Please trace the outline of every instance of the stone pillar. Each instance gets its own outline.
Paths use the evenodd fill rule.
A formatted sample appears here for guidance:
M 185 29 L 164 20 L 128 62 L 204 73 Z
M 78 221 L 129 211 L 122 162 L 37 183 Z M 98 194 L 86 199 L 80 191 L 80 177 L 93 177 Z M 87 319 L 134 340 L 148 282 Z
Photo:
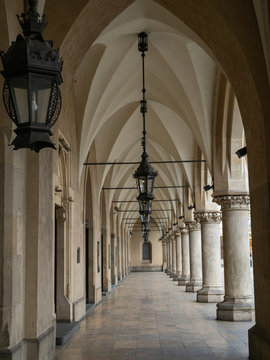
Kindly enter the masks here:
M 170 276 L 172 269 L 172 246 L 170 238 L 168 238 L 168 247 L 169 257 L 168 261 L 169 259 L 168 266 L 169 264 L 167 274 L 168 275 Z
M 176 244 L 174 235 L 172 235 L 171 238 L 172 254 L 172 269 L 170 277 L 173 278 L 175 277 L 176 273 Z
M 116 253 L 116 245 L 117 243 L 115 234 L 111 234 L 111 277 L 112 285 L 116 285 L 118 281 L 117 270 Z
M 222 286 L 221 273 L 221 262 L 220 239 L 220 231 L 221 213 L 217 211 L 211 211 L 207 212 L 195 213 L 195 219 L 201 223 L 202 247 L 202 262 L 203 282 L 203 286 L 197 293 L 197 301 L 202 302 L 215 303 L 223 300 L 224 291 Z
M 163 272 L 166 272 L 167 264 L 167 250 L 166 252 L 167 248 L 166 241 L 164 240 L 162 240 L 162 245 L 163 261 L 163 267 L 162 265 Z
M 223 239 L 224 261 L 225 294 L 224 301 L 217 304 L 217 319 L 231 321 L 252 321 L 253 300 L 251 293 L 251 279 L 250 270 L 249 247 L 248 218 L 249 207 L 250 199 L 248 194 L 227 194 L 225 195 L 215 196 L 213 201 L 221 205 L 223 225 Z
M 200 223 L 196 222 L 188 223 L 189 231 L 189 239 L 190 261 L 190 281 L 186 285 L 186 292 L 195 292 L 201 288 L 202 284 L 202 264 L 201 241 L 201 228 Z
M 165 239 L 166 247 L 167 262 L 167 266 L 165 271 L 168 275 L 169 270 L 170 272 L 169 265 L 170 261 L 169 256 L 170 251 L 169 250 L 169 243 L 167 238 Z
M 176 245 L 176 276 L 178 281 L 180 277 L 181 279 L 182 269 L 182 260 L 181 251 L 182 253 L 181 244 L 181 235 L 180 231 L 178 231 L 175 233 Z M 174 279 L 175 281 L 175 278 Z
M 189 237 L 187 228 L 181 228 L 182 248 L 182 274 L 179 280 L 178 281 L 178 285 L 183 286 L 189 281 L 190 277 L 190 268 L 189 249 Z

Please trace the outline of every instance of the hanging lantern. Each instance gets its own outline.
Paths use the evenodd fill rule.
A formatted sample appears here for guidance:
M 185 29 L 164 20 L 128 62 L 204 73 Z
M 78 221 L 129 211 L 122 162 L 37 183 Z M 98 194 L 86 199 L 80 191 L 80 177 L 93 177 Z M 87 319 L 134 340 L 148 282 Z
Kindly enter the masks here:
M 47 147 L 55 148 L 50 138 L 52 134 L 50 129 L 56 122 L 61 110 L 61 97 L 59 86 L 62 82 L 61 74 L 63 62 L 59 57 L 59 50 L 54 50 L 52 41 L 43 40 L 42 33 L 47 24 L 44 15 L 41 18 L 36 9 L 37 4 L 37 0 L 28 0 L 29 4 L 29 9 L 27 13 L 17 17 L 23 30 L 23 35 L 18 35 L 16 41 L 12 43 L 6 53 L 1 51 L 1 57 L 4 70 L 1 72 L 5 80 L 3 88 L 3 98 L 5 107 L 9 116 L 16 126 L 15 132 L 17 136 L 12 143 L 14 150 L 25 148 L 29 148 L 37 152 L 41 149 Z

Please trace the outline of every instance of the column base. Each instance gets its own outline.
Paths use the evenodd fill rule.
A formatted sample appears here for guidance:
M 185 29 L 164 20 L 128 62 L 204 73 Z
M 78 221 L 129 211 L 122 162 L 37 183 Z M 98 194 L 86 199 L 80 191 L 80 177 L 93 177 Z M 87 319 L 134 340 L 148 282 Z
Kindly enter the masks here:
M 0 359 L 7 360 L 19 360 L 36 359 L 34 360 L 45 359 L 52 360 L 55 356 L 55 328 L 52 326 L 39 336 L 36 338 L 29 339 L 25 339 L 13 346 L 4 347 L 0 347 Z
M 178 285 L 181 286 L 185 286 L 187 282 L 188 283 L 190 279 L 191 278 L 187 275 L 181 275 L 183 276 L 179 279 L 178 280 Z
M 186 282 L 186 292 L 197 292 L 197 290 L 201 289 L 202 283 L 202 281 L 200 280 L 191 279 L 187 284 Z
M 179 279 L 179 274 L 177 273 L 175 273 L 173 277 L 173 281 L 178 281 Z
M 202 286 L 204 287 L 197 291 L 197 302 L 210 303 L 215 303 L 222 302 L 222 301 L 224 297 L 224 291 L 222 287 L 218 286 L 217 287 L 211 286 Z
M 173 272 L 170 273 L 170 278 L 174 278 L 175 275 L 177 275 Z
M 254 310 L 253 302 L 252 301 L 252 297 L 250 296 L 239 298 L 232 298 L 224 296 L 224 301 L 217 304 L 217 320 L 230 321 L 251 321 L 252 319 L 252 314 Z
M 249 359 L 252 360 L 260 360 L 267 359 L 269 358 L 270 350 L 270 332 L 260 328 L 256 325 L 253 326 L 253 327 L 248 330 L 249 346 Z

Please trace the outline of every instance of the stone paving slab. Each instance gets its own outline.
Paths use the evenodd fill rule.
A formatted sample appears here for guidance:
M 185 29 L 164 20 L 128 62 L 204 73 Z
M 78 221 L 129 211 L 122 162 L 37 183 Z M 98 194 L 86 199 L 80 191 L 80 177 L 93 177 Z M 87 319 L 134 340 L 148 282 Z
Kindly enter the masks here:
M 216 320 L 216 304 L 196 303 L 196 293 L 186 293 L 184 288 L 179 286 L 164 273 L 147 272 L 149 273 L 132 273 L 108 296 L 92 312 L 88 317 L 81 322 L 81 328 L 68 344 L 56 350 L 56 360 L 150 360 L 174 360 L 178 359 L 185 360 L 239 360 L 248 359 L 248 329 L 253 326 L 254 322 L 225 322 Z

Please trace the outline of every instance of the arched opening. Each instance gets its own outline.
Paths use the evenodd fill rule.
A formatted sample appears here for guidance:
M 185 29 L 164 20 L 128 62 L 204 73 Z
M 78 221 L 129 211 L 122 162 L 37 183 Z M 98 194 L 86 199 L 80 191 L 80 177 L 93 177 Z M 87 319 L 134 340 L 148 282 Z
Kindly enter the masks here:
M 147 262 L 151 263 L 152 261 L 152 246 L 150 241 L 146 242 L 148 243 L 143 242 L 142 247 L 142 258 L 143 262 Z

